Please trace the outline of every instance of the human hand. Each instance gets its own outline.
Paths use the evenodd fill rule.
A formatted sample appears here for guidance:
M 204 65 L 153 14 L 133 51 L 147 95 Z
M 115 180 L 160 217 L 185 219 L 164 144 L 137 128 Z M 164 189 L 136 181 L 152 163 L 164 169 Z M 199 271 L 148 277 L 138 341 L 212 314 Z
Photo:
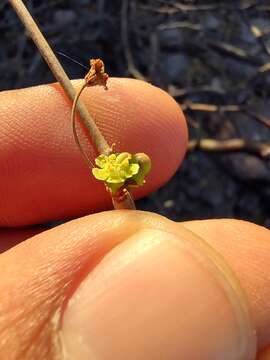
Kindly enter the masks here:
M 61 356 L 63 349 L 67 359 L 180 359 L 197 360 L 212 359 L 249 360 L 258 356 L 259 360 L 270 358 L 270 353 L 259 354 L 270 342 L 270 284 L 269 280 L 270 256 L 270 233 L 264 228 L 250 223 L 233 220 L 216 220 L 175 223 L 155 214 L 133 211 L 116 211 L 100 213 L 75 220 L 47 231 L 31 226 L 46 221 L 80 215 L 109 206 L 109 198 L 102 185 L 90 177 L 73 140 L 68 119 L 69 104 L 56 84 L 16 91 L 0 93 L 0 120 L 1 124 L 0 153 L 1 178 L 0 183 L 0 225 L 11 227 L 0 232 L 0 244 L 3 252 L 0 256 L 0 359 L 55 359 Z M 121 150 L 144 151 L 152 157 L 153 170 L 145 186 L 135 191 L 136 196 L 142 196 L 166 182 L 176 169 L 183 158 L 187 139 L 184 119 L 175 102 L 163 92 L 149 85 L 133 80 L 112 79 L 109 85 L 110 91 L 105 93 L 99 89 L 90 89 L 83 96 L 109 143 L 117 142 Z M 24 242 L 20 242 L 36 233 L 40 233 Z

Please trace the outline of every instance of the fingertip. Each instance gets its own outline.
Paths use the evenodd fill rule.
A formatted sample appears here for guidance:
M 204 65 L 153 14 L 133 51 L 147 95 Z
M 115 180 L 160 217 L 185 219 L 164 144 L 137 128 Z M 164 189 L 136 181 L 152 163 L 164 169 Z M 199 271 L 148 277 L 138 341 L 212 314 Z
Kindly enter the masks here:
M 37 234 L 40 233 L 46 229 L 45 227 L 25 227 L 27 228 L 17 229 L 12 229 L 6 228 L 0 229 L 0 254 L 15 246 L 20 243 Z
M 55 346 L 60 337 L 71 358 L 84 359 L 98 355 L 105 359 L 115 358 L 120 359 L 146 359 L 159 357 L 177 359 L 181 356 L 186 359 L 254 359 L 255 338 L 250 325 L 250 320 L 232 283 L 220 270 L 200 238 L 184 228 L 158 215 L 135 211 L 112 211 L 78 219 L 43 233 L 0 256 L 3 272 L 0 285 L 2 295 L 1 302 L 4 315 L 0 330 L 4 345 L 0 349 L 0 354 L 10 355 L 10 348 L 17 356 L 25 347 L 33 359 L 45 351 L 59 355 L 60 348 Z M 7 322 L 8 314 L 16 314 L 20 315 L 11 322 Z M 15 297 L 11 304 L 9 295 L 11 291 Z M 68 302 L 73 308 L 73 315 L 69 313 Z M 30 260 L 25 262 L 26 255 Z
M 203 238 L 221 254 L 238 278 L 246 294 L 254 322 L 256 326 L 258 335 L 258 343 L 260 350 L 270 342 L 270 308 L 269 304 L 270 292 L 270 284 L 269 280 L 270 266 L 270 231 L 263 227 L 246 221 L 230 219 L 213 220 L 193 221 L 182 223 L 191 231 Z
M 112 206 L 110 198 L 103 185 L 90 176 L 72 136 L 70 117 L 71 104 L 58 84 L 50 84 L 1 94 L 0 124 L 2 131 L 0 139 L 0 163 L 1 169 L 0 192 L 3 196 L 0 206 L 0 226 L 22 226 L 57 219 L 79 216 Z M 102 87 L 87 88 L 81 97 L 110 145 L 114 143 L 116 151 L 145 152 L 151 157 L 153 166 L 144 186 L 134 192 L 137 199 L 160 187 L 170 179 L 180 165 L 185 153 L 187 141 L 187 129 L 183 114 L 176 102 L 166 92 L 139 80 L 111 78 L 108 84 L 109 90 L 105 92 Z M 92 159 L 96 156 L 93 148 L 80 131 L 84 145 L 89 150 L 89 155 Z M 77 88 L 82 80 L 74 80 L 74 84 Z
M 181 228 L 177 231 L 159 216 L 160 223 L 163 229 L 141 228 L 111 250 L 83 280 L 70 299 L 63 315 L 62 339 L 66 353 L 72 358 L 83 359 L 92 358 L 143 359 L 161 358 L 176 359 L 253 359 L 255 348 L 255 338 L 244 300 L 229 279 L 230 274 L 222 275 L 223 265 L 221 258 L 217 269 L 215 261 L 196 235 Z M 150 214 L 144 217 L 155 221 Z

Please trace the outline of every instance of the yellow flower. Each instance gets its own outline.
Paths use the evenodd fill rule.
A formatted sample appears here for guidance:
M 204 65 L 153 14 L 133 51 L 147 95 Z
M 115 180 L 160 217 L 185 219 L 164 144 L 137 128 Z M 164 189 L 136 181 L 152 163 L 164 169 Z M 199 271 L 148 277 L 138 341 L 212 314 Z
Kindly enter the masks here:
M 121 187 L 124 185 L 126 180 L 131 178 L 139 172 L 140 168 L 139 164 L 133 157 L 130 153 L 124 152 L 117 154 L 112 154 L 108 156 L 104 155 L 101 155 L 96 158 L 95 162 L 98 168 L 93 168 L 92 171 L 93 174 L 96 179 L 101 180 L 105 182 L 108 188 L 114 193 Z

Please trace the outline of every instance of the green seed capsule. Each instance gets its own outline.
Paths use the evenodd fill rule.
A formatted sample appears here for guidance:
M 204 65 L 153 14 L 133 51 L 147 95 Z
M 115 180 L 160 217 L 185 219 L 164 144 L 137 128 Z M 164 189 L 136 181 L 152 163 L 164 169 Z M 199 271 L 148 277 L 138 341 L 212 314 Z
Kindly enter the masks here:
M 142 185 L 145 181 L 145 176 L 150 172 L 151 168 L 151 160 L 149 156 L 144 153 L 137 153 L 133 155 L 133 157 L 134 161 L 139 164 L 139 169 L 138 173 L 133 176 L 132 179 L 133 180 L 135 181 L 138 186 Z

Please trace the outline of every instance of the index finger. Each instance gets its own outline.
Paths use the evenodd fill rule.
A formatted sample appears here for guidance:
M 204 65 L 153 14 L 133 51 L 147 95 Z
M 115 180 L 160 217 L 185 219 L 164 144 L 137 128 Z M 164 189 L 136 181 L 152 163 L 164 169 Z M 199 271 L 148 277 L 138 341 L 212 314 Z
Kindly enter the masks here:
M 92 177 L 77 148 L 72 135 L 70 116 L 71 105 L 58 83 L 19 90 L 0 93 L 0 167 L 1 171 L 0 186 L 1 201 L 0 206 L 0 226 L 22 226 L 82 215 L 110 207 L 111 200 L 103 185 Z M 116 151 L 145 152 L 152 158 L 153 168 L 145 186 L 135 191 L 135 198 L 141 197 L 163 185 L 174 173 L 183 159 L 187 141 L 187 129 L 183 114 L 175 101 L 163 91 L 149 84 L 135 80 L 113 78 L 108 83 L 109 91 L 104 91 L 101 87 L 87 88 L 82 98 L 109 144 L 115 143 Z M 95 154 L 91 144 L 87 143 L 92 160 Z M 78 87 L 81 81 L 75 81 L 74 85 Z

